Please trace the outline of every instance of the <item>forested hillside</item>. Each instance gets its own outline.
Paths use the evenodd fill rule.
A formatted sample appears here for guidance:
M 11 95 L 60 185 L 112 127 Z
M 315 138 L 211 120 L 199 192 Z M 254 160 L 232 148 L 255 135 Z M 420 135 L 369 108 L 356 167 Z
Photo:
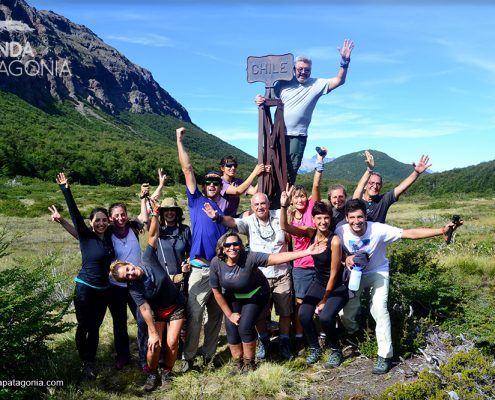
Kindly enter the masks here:
M 255 159 L 231 145 L 226 143 L 214 136 L 206 133 L 194 125 L 179 120 L 173 117 L 146 113 L 142 114 L 122 113 L 116 116 L 111 116 L 86 105 L 82 112 L 78 112 L 70 102 L 54 103 L 49 111 L 36 108 L 15 95 L 0 91 L 0 174 L 8 176 L 29 176 L 51 181 L 59 170 L 64 170 L 75 181 L 87 184 L 95 184 L 106 183 L 123 186 L 148 180 L 152 177 L 156 177 L 156 167 L 162 167 L 170 177 L 170 184 L 183 178 L 178 163 L 175 139 L 175 128 L 184 125 L 189 130 L 185 142 L 189 151 L 197 174 L 202 175 L 205 171 L 217 168 L 221 157 L 227 154 L 233 154 L 241 164 L 241 176 L 254 166 Z

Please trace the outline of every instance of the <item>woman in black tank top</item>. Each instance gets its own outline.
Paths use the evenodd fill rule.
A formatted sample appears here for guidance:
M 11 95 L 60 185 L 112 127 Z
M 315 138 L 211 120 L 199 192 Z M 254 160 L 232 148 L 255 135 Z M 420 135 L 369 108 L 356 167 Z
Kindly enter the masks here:
M 295 227 L 287 224 L 287 218 L 282 211 L 280 221 L 282 229 L 293 235 L 310 237 L 312 242 L 319 246 L 326 245 L 326 249 L 323 253 L 313 256 L 316 272 L 315 279 L 305 296 L 299 310 L 299 317 L 310 348 L 310 353 L 306 360 L 307 364 L 314 364 L 320 359 L 323 351 L 319 344 L 316 328 L 313 321 L 313 317 L 316 312 L 319 316 L 321 327 L 326 334 L 332 350 L 328 361 L 324 367 L 331 368 L 339 366 L 343 359 L 336 327 L 336 318 L 339 312 L 348 301 L 348 290 L 342 279 L 342 271 L 343 267 L 341 262 L 342 254 L 340 239 L 333 234 L 333 226 L 330 207 L 323 202 L 315 203 L 312 213 L 314 223 L 316 227 Z M 288 205 L 283 194 L 281 198 L 282 209 Z M 290 199 L 290 191 L 286 195 Z

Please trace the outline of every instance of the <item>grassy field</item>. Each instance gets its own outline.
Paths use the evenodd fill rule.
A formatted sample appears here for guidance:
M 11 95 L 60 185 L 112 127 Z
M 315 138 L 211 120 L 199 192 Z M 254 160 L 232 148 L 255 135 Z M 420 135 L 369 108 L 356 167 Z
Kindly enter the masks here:
M 151 398 L 194 399 L 270 399 L 332 398 L 315 390 L 315 385 L 325 385 L 325 379 L 330 379 L 327 384 L 338 385 L 339 373 L 343 375 L 360 362 L 358 357 L 349 357 L 337 373 L 330 375 L 320 366 L 306 368 L 302 358 L 289 362 L 267 362 L 252 375 L 228 377 L 228 364 L 216 370 L 211 367 L 178 375 L 171 389 L 157 391 L 146 396 L 141 389 L 144 378 L 135 365 L 128 366 L 122 371 L 116 371 L 113 367 L 114 356 L 111 319 L 108 312 L 102 328 L 98 354 L 99 378 L 93 382 L 82 381 L 79 371 L 79 362 L 75 347 L 73 329 L 54 338 L 50 345 L 55 351 L 55 356 L 46 367 L 53 371 L 54 378 L 64 380 L 64 387 L 52 392 L 46 397 L 64 399 L 118 399 Z M 495 304 L 495 198 L 447 198 L 437 199 L 405 196 L 390 209 L 388 220 L 390 224 L 406 228 L 443 226 L 455 214 L 460 214 L 465 224 L 458 232 L 452 244 L 448 247 L 438 238 L 431 240 L 431 248 L 443 271 L 447 270 L 450 278 L 463 288 L 466 298 L 463 316 L 453 316 L 442 321 L 442 326 L 456 334 L 462 333 L 479 338 L 480 342 L 488 342 L 493 350 L 495 333 L 495 318 L 492 314 Z M 12 241 L 8 255 L 0 259 L 0 274 L 14 265 L 46 264 L 48 273 L 59 278 L 58 292 L 62 296 L 70 296 L 74 287 L 72 280 L 80 267 L 78 243 L 50 219 L 46 207 L 51 204 L 58 204 L 66 215 L 62 195 L 55 184 L 29 180 L 11 181 L 4 180 L 0 186 L 0 226 L 5 226 Z M 94 205 L 108 206 L 113 201 L 123 201 L 129 204 L 131 214 L 137 213 L 138 203 L 136 195 L 139 187 L 117 188 L 105 185 L 96 187 L 74 185 L 72 189 L 76 200 L 85 214 Z M 167 194 L 176 194 L 180 203 L 186 210 L 183 186 L 166 189 Z M 132 351 L 137 355 L 135 322 L 129 314 L 130 334 L 132 338 Z M 219 348 L 220 359 L 227 363 L 229 357 L 224 335 Z M 72 323 L 75 319 L 72 307 L 65 318 Z M 386 378 L 382 383 L 386 386 L 395 382 Z M 366 390 L 367 382 L 362 382 L 362 392 Z M 246 208 L 248 204 L 244 198 L 242 205 Z

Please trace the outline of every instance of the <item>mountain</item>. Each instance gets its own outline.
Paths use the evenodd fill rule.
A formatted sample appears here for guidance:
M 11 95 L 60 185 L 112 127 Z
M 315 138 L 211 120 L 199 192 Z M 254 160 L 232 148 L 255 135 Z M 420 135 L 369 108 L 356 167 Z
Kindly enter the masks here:
M 150 113 L 173 116 L 185 122 L 191 122 L 187 110 L 156 82 L 150 72 L 134 64 L 112 47 L 106 44 L 90 30 L 50 11 L 38 11 L 23 0 L 1 0 L 0 8 L 0 90 L 14 93 L 37 107 L 49 108 L 55 99 L 72 101 L 83 112 L 86 103 L 109 114 L 116 114 L 127 111 L 138 113 Z
M 364 150 L 337 157 L 324 169 L 323 178 L 335 181 L 341 180 L 353 182 L 359 181 L 366 168 Z M 410 174 L 413 167 L 409 164 L 402 163 L 394 159 L 382 152 L 375 150 L 369 150 L 373 155 L 375 162 L 375 171 L 379 173 L 385 182 L 397 182 L 402 180 Z

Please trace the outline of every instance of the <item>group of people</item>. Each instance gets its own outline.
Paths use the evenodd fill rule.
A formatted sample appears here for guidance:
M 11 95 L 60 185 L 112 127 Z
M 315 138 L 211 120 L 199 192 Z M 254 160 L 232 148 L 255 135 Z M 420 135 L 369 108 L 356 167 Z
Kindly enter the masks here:
M 310 365 L 319 361 L 323 353 L 315 320 L 316 314 L 331 351 L 324 367 L 335 368 L 343 362 L 337 319 L 351 335 L 360 329 L 356 321 L 362 291 L 370 288 L 372 316 L 375 320 L 378 356 L 372 372 L 381 374 L 389 371 L 393 354 L 388 306 L 389 268 L 386 252 L 387 244 L 402 239 L 418 239 L 448 234 L 463 223 L 451 223 L 439 228 L 400 229 L 385 224 L 388 209 L 429 165 L 429 158 L 423 155 L 409 176 L 390 192 L 381 195 L 382 177 L 374 171 L 375 163 L 371 153 L 366 152 L 366 169 L 351 199 L 340 184 L 328 189 L 328 203 L 321 200 L 320 185 L 325 149 L 317 155 L 311 195 L 303 186 L 295 185 L 295 174 L 280 198 L 280 209 L 270 209 L 270 200 L 252 184 L 259 175 L 271 173 L 271 166 L 259 164 L 244 182 L 236 176 L 238 164 L 233 156 L 222 157 L 218 170 L 207 171 L 199 185 L 183 141 L 187 129 L 178 127 L 176 134 L 178 157 L 184 176 L 191 229 L 183 223 L 183 211 L 174 198 L 159 199 L 167 177 L 159 170 L 159 186 L 151 196 L 147 184 L 141 188 L 141 213 L 131 220 L 124 204 L 113 204 L 109 209 L 97 208 L 91 212 L 89 229 L 78 209 L 65 176 L 60 172 L 56 179 L 65 197 L 73 226 L 62 218 L 55 207 L 51 207 L 52 217 L 79 241 L 83 266 L 75 279 L 76 287 L 74 302 L 77 320 L 76 343 L 85 376 L 94 377 L 99 328 L 108 305 L 113 319 L 117 369 L 131 361 L 127 329 L 127 306 L 137 322 L 140 366 L 147 375 L 144 389 L 151 392 L 161 379 L 162 385 L 170 384 L 182 337 L 182 372 L 192 368 L 198 355 L 207 365 L 214 359 L 223 318 L 232 360 L 232 373 L 249 373 L 274 350 L 268 325 L 273 305 L 279 318 L 278 352 L 282 359 L 291 360 L 296 352 L 307 348 L 306 362 Z M 302 155 L 311 114 L 319 97 L 344 83 L 353 45 L 352 41 L 346 40 L 340 51 L 342 58 L 338 75 L 316 89 L 308 89 L 320 80 L 310 80 L 311 62 L 308 58 L 296 58 L 293 81 L 278 88 L 280 98 L 288 103 L 315 90 L 308 104 L 294 106 L 306 116 L 297 120 L 286 104 L 287 133 L 297 145 L 288 144 L 287 149 Z M 349 274 L 356 263 L 364 267 L 359 289 L 352 291 L 348 288 Z M 250 195 L 250 210 L 239 211 L 240 197 L 243 193 Z M 147 246 L 142 254 L 139 238 L 146 229 L 148 233 Z M 296 156 L 293 167 L 297 172 L 300 162 Z M 203 345 L 199 346 L 202 328 L 204 332 Z M 262 106 L 263 98 L 257 96 L 256 103 Z M 294 126 L 295 133 L 289 134 L 289 126 Z M 291 341 L 291 327 L 296 341 Z

